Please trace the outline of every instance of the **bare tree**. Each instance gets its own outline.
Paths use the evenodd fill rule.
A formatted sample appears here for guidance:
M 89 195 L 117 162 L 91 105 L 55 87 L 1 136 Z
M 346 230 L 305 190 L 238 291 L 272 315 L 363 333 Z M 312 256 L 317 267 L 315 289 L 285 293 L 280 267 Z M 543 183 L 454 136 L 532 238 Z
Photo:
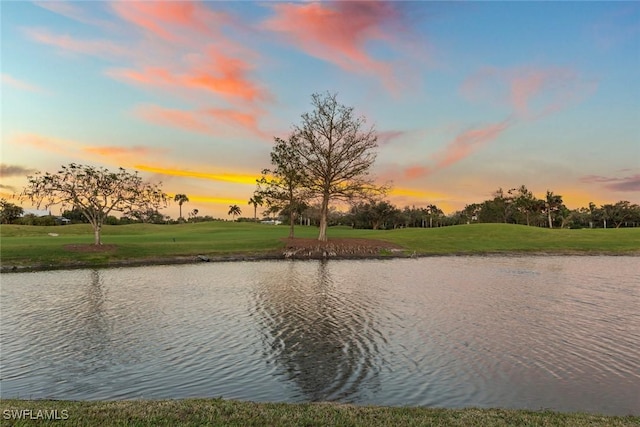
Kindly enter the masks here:
M 131 173 L 120 167 L 117 172 L 111 172 L 106 169 L 72 163 L 63 167 L 55 174 L 37 172 L 34 176 L 28 176 L 28 184 L 20 195 L 21 200 L 29 200 L 39 208 L 43 206 L 47 209 L 51 206 L 60 204 L 62 208 L 69 207 L 80 210 L 93 227 L 95 245 L 101 245 L 101 231 L 104 221 L 112 211 L 118 211 L 128 216 L 143 212 L 156 211 L 160 208 L 167 205 L 168 197 L 160 188 L 160 184 L 153 184 L 144 182 L 137 172 Z
M 374 194 L 384 193 L 386 188 L 377 186 L 369 174 L 376 158 L 377 136 L 374 127 L 365 129 L 365 117 L 355 117 L 353 108 L 339 104 L 335 94 L 312 94 L 313 112 L 302 114 L 302 125 L 293 127 L 295 137 L 291 139 L 293 151 L 299 159 L 305 187 L 309 190 L 311 196 L 320 199 L 320 219 L 319 240 L 327 241 L 328 214 L 330 202 L 336 200 L 350 201 L 357 198 L 372 199 Z

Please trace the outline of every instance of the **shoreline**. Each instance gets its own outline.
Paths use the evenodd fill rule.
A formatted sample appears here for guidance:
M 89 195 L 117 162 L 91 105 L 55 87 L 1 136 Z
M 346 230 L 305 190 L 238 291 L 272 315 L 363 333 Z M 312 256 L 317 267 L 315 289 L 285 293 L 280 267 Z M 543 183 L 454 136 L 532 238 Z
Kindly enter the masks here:
M 577 250 L 519 251 L 510 250 L 506 251 L 463 251 L 440 253 L 431 252 L 423 253 L 410 252 L 402 249 L 393 249 L 385 253 L 360 253 L 356 252 L 342 253 L 320 251 L 316 248 L 304 248 L 294 253 L 287 249 L 279 251 L 269 251 L 261 253 L 244 252 L 214 255 L 183 255 L 143 258 L 134 258 L 114 260 L 103 263 L 95 263 L 83 261 L 52 264 L 0 265 L 0 274 L 27 272 L 64 270 L 87 269 L 99 269 L 154 266 L 159 265 L 176 265 L 225 262 L 285 261 L 334 260 L 338 261 L 351 260 L 377 260 L 410 259 L 437 257 L 489 257 L 494 256 L 517 257 L 529 256 L 533 257 L 552 256 L 625 256 L 640 257 L 640 251 L 621 252 L 617 251 L 581 251 Z
M 212 425 L 238 426 L 257 425 L 298 426 L 350 425 L 355 426 L 439 425 L 443 426 L 454 425 L 471 427 L 525 425 L 610 426 L 636 426 L 640 420 L 638 415 L 614 415 L 586 412 L 564 412 L 545 409 L 520 409 L 467 407 L 463 408 L 362 405 L 328 402 L 287 403 L 283 402 L 258 402 L 212 398 L 190 398 L 184 399 L 78 401 L 74 400 L 6 399 L 0 400 L 4 420 L 15 426 L 44 425 L 57 420 L 70 422 L 76 426 L 113 425 L 128 426 L 155 425 L 176 425 L 189 426 Z

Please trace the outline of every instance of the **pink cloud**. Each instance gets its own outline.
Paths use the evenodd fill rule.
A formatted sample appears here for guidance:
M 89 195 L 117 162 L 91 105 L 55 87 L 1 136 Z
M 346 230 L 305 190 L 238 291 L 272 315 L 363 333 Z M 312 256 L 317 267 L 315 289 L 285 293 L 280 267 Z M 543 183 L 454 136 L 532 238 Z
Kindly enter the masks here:
M 24 30 L 28 37 L 37 42 L 43 44 L 56 47 L 63 50 L 77 53 L 94 55 L 99 56 L 129 56 L 132 54 L 130 49 L 115 43 L 105 40 L 80 40 L 68 35 L 53 34 L 44 29 L 34 28 L 28 28 Z
M 111 4 L 114 11 L 123 19 L 148 32 L 156 36 L 166 40 L 175 41 L 181 38 L 174 27 L 178 27 L 196 29 L 202 32 L 208 32 L 207 26 L 202 19 L 207 11 L 198 4 L 190 1 L 178 2 L 152 1 L 148 2 L 140 1 L 116 1 Z
M 276 14 L 263 23 L 264 28 L 287 36 L 286 40 L 310 55 L 335 64 L 348 71 L 374 73 L 388 85 L 395 85 L 392 65 L 375 59 L 366 50 L 367 44 L 375 40 L 393 41 L 398 33 L 405 28 L 395 4 L 391 2 L 375 2 L 341 1 L 322 3 L 279 3 L 270 5 Z
M 460 87 L 461 94 L 472 101 L 481 102 L 490 102 L 505 105 L 511 108 L 517 117 L 527 119 L 535 119 L 563 109 L 570 105 L 581 101 L 595 91 L 597 84 L 594 80 L 588 80 L 571 68 L 552 67 L 546 68 L 523 67 L 504 69 L 485 67 L 467 78 Z
M 248 76 L 249 65 L 242 60 L 211 53 L 211 61 L 193 66 L 193 68 L 181 72 L 160 66 L 144 67 L 138 70 L 132 69 L 112 69 L 107 71 L 107 75 L 120 80 L 139 85 L 164 86 L 168 89 L 174 90 L 178 88 L 187 89 L 198 91 L 204 89 L 232 100 L 236 99 L 249 102 L 270 99 L 271 95 L 252 81 Z
M 185 42 L 189 40 L 184 31 L 195 31 L 205 35 L 212 36 L 217 33 L 216 28 L 229 19 L 226 15 L 214 12 L 205 7 L 202 3 L 190 1 L 117 1 L 112 3 L 113 10 L 123 19 L 133 24 L 144 31 L 162 39 L 175 42 Z
M 412 166 L 404 170 L 404 176 L 410 179 L 414 179 L 429 175 L 438 170 L 446 168 L 462 160 L 499 137 L 511 124 L 509 120 L 478 128 L 468 130 L 461 133 L 452 140 L 441 150 L 434 155 L 431 160 L 434 165 L 432 167 L 420 166 Z
M 232 109 L 212 108 L 207 108 L 199 110 L 185 110 L 169 109 L 154 105 L 139 106 L 135 111 L 135 114 L 143 119 L 152 123 L 178 128 L 191 132 L 202 133 L 213 135 L 226 135 L 230 133 L 235 134 L 245 132 L 264 137 L 268 136 L 258 128 L 258 114 L 253 112 L 246 112 Z
M 270 97 L 265 90 L 259 87 L 247 76 L 252 67 L 249 63 L 241 59 L 228 56 L 211 48 L 205 61 L 189 70 L 188 74 L 184 75 L 181 80 L 186 85 L 206 89 L 227 96 L 240 98 L 246 101 L 264 100 Z
M 148 66 L 139 70 L 125 69 L 112 69 L 107 71 L 106 74 L 113 78 L 136 84 L 145 85 L 173 85 L 178 83 L 178 78 L 172 74 L 172 72 L 165 68 Z
M 112 157 L 116 158 L 133 157 L 137 158 L 148 157 L 156 153 L 165 151 L 142 146 L 127 147 L 115 146 L 89 146 L 81 148 L 83 151 L 93 155 L 97 155 L 105 157 Z
M 232 100 L 237 99 L 242 101 L 251 102 L 271 99 L 271 95 L 264 89 L 252 81 L 248 74 L 252 67 L 246 62 L 240 59 L 227 56 L 210 48 L 206 57 L 197 59 L 188 69 L 180 71 L 172 69 L 173 65 L 144 67 L 138 70 L 132 69 L 112 69 L 106 72 L 111 77 L 131 83 L 142 85 L 164 86 L 172 90 L 180 88 L 198 91 L 204 89 Z
M 395 139 L 401 138 L 408 133 L 407 131 L 393 130 L 387 131 L 381 131 L 377 133 L 378 137 L 378 140 L 381 145 L 386 145 L 390 143 Z
M 109 29 L 113 29 L 113 23 L 92 17 L 86 10 L 79 7 L 80 2 L 74 1 L 64 1 L 58 0 L 56 1 L 39 1 L 33 2 L 38 6 L 49 11 L 76 21 Z
M 615 177 L 607 177 L 596 175 L 588 175 L 580 178 L 580 181 L 584 183 L 595 183 L 604 184 L 603 187 L 613 191 L 625 191 L 636 192 L 640 191 L 640 173 L 621 178 Z
M 152 123 L 180 128 L 188 131 L 202 133 L 209 133 L 210 129 L 202 120 L 196 112 L 164 108 L 156 106 L 150 105 L 148 106 L 141 106 L 136 109 L 135 114 Z
M 432 170 L 431 168 L 420 166 L 411 166 L 413 167 L 409 167 L 404 170 L 404 177 L 408 178 L 409 179 L 414 179 L 429 175 L 431 174 Z
M 74 141 L 61 139 L 37 134 L 27 133 L 29 134 L 21 134 L 12 139 L 12 143 L 19 145 L 28 145 L 35 148 L 39 151 L 53 152 L 59 154 L 69 154 L 69 152 L 76 152 L 81 145 Z
M 445 168 L 465 158 L 483 146 L 497 138 L 509 125 L 507 121 L 497 123 L 481 128 L 467 130 L 459 135 L 453 140 L 439 153 L 435 155 L 436 163 L 436 168 Z
M 142 29 L 145 34 L 153 36 L 131 41 L 127 47 L 108 40 L 84 40 L 68 35 L 54 34 L 45 29 L 29 28 L 25 30 L 28 37 L 40 43 L 56 47 L 65 51 L 128 60 L 129 63 L 106 71 L 107 76 L 133 84 L 159 86 L 168 91 L 177 92 L 191 91 L 191 95 L 204 89 L 230 100 L 250 103 L 271 99 L 271 95 L 250 76 L 256 55 L 223 35 L 221 29 L 225 25 L 233 22 L 226 14 L 213 12 L 202 3 L 190 2 L 161 2 L 114 2 L 112 6 L 117 15 L 136 28 Z M 53 8 L 67 15 L 79 15 L 79 9 L 61 4 Z M 165 40 L 179 41 L 181 45 L 167 44 Z
M 5 84 L 14 88 L 27 91 L 34 92 L 44 93 L 48 92 L 48 91 L 36 85 L 14 77 L 6 73 L 2 73 L 1 77 L 3 86 Z
M 204 111 L 204 113 L 231 126 L 239 126 L 248 131 L 260 136 L 267 136 L 259 129 L 258 122 L 258 116 L 254 113 L 244 112 L 228 109 L 211 108 Z

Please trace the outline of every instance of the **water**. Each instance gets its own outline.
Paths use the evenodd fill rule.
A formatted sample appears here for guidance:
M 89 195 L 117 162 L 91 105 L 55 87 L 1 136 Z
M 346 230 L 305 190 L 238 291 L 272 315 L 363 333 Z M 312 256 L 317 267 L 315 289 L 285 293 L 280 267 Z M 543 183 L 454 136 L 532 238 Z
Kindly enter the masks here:
M 242 262 L 97 270 L 81 270 L 4 274 L 0 291 L 0 398 L 104 399 L 215 397 L 260 401 L 334 401 L 373 405 L 459 407 L 500 407 L 640 415 L 640 274 L 637 257 L 441 257 L 406 260 Z

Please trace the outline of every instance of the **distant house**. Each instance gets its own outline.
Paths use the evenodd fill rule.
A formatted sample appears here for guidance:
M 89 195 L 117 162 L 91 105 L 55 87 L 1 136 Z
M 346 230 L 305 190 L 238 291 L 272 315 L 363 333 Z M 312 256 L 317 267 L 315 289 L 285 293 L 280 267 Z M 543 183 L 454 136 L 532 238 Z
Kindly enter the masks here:
M 278 225 L 282 224 L 282 221 L 276 220 L 262 220 L 261 223 L 263 224 Z
M 72 222 L 71 221 L 71 220 L 67 218 L 63 217 L 56 217 L 55 219 L 56 223 L 58 223 L 61 225 L 66 225 Z

